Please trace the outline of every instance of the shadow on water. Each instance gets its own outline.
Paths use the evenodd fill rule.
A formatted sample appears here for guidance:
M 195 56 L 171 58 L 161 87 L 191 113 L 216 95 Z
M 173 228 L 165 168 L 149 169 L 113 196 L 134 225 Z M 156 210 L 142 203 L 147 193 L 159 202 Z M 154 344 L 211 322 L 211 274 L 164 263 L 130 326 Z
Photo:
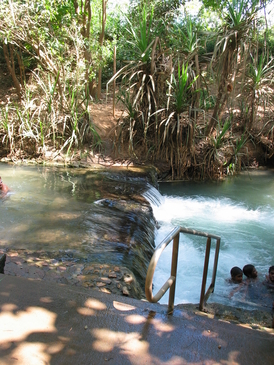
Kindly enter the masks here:
M 1 206 L 0 225 L 1 237 L 0 248 L 38 250 L 47 251 L 50 257 L 57 256 L 60 260 L 65 259 L 87 262 L 107 263 L 125 266 L 132 271 L 143 286 L 147 268 L 154 249 L 154 238 L 155 222 L 150 204 L 144 196 L 151 187 L 154 180 L 153 172 L 146 170 L 114 169 L 92 171 L 84 169 L 72 169 L 25 166 L 12 166 L 1 164 L 1 176 L 11 190 L 9 196 L 0 202 Z

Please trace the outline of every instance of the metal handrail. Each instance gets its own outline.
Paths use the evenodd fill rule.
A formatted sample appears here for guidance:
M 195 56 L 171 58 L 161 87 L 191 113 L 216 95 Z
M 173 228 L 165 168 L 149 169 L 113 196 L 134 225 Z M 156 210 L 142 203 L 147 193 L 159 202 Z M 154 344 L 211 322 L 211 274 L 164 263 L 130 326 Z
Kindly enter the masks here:
M 147 300 L 154 303 L 158 302 L 170 287 L 169 297 L 168 312 L 172 314 L 174 307 L 175 288 L 176 282 L 177 268 L 179 245 L 179 237 L 180 233 L 186 233 L 200 236 L 207 237 L 206 250 L 205 255 L 203 275 L 201 289 L 199 308 L 201 312 L 204 308 L 204 303 L 208 297 L 214 290 L 217 268 L 220 246 L 221 237 L 207 233 L 194 230 L 183 227 L 176 227 L 157 247 L 152 257 L 148 268 L 145 285 L 145 292 Z M 157 293 L 153 296 L 152 290 L 153 276 L 159 259 L 163 251 L 171 241 L 173 239 L 173 247 L 171 267 L 171 275 L 169 278 Z M 216 244 L 212 278 L 211 283 L 206 293 L 205 292 L 208 269 L 209 259 L 211 244 L 211 238 L 216 239 Z

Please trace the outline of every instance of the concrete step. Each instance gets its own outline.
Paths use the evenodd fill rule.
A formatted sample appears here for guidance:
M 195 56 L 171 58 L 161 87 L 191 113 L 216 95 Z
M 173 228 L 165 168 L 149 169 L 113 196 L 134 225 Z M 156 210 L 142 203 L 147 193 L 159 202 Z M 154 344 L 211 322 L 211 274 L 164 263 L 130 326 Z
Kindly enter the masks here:
M 197 365 L 239 365 L 270 365 L 274 363 L 274 330 L 261 331 L 248 328 L 182 310 L 176 310 L 174 315 L 167 315 L 165 306 L 82 288 L 0 274 L 0 365 L 27 364 L 61 364 L 68 365 L 129 364 L 182 365 L 186 364 Z

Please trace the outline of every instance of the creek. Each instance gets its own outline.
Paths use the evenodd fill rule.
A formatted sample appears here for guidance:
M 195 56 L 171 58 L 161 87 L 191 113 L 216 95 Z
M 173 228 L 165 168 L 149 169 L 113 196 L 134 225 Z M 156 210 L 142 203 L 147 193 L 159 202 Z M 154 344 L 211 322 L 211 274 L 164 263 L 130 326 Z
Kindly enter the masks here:
M 143 288 L 147 267 L 154 249 L 176 225 L 220 235 L 221 243 L 215 290 L 208 301 L 254 309 L 257 303 L 243 297 L 241 291 L 231 298 L 230 293 L 236 285 L 229 283 L 230 270 L 232 266 L 242 267 L 248 263 L 254 264 L 259 274 L 259 282 L 263 281 L 269 267 L 274 264 L 274 174 L 272 170 L 246 172 L 222 182 L 160 182 L 158 191 L 153 184 L 153 174 L 138 169 L 134 170 L 118 168 L 94 170 L 39 166 L 10 165 L 0 163 L 2 181 L 10 187 L 11 191 L 6 198 L 0 200 L 0 248 L 17 249 L 24 249 L 36 251 L 42 250 L 60 259 L 73 260 L 79 262 L 97 262 L 123 265 L 133 272 Z M 181 234 L 179 254 L 175 303 L 199 303 L 205 249 L 205 238 Z M 169 245 L 161 257 L 154 276 L 154 293 L 158 290 L 170 274 L 171 245 Z M 210 257 L 207 287 L 211 279 L 215 247 L 213 245 Z M 166 294 L 160 303 L 167 303 L 168 298 Z

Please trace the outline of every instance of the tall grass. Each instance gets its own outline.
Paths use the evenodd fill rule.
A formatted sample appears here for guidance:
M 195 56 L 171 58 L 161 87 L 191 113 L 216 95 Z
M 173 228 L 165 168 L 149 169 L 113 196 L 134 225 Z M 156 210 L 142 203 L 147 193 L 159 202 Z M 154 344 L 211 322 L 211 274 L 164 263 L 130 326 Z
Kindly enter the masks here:
M 83 34 L 81 24 L 82 10 L 76 15 L 73 3 L 65 5 L 59 2 L 37 1 L 16 1 L 10 0 L 0 5 L 0 41 L 11 44 L 18 54 L 28 55 L 32 66 L 28 76 L 28 83 L 21 87 L 21 102 L 10 102 L 7 112 L 2 111 L 0 133 L 5 134 L 10 133 L 3 139 L 13 141 L 9 152 L 23 153 L 32 144 L 34 154 L 39 154 L 46 145 L 50 148 L 64 150 L 70 153 L 74 147 L 81 148 L 86 142 L 93 148 L 100 148 L 100 138 L 91 121 L 90 112 L 92 100 L 87 92 L 87 75 L 92 75 L 91 67 L 95 63 L 85 62 L 87 49 L 91 48 L 90 39 Z M 15 54 L 9 54 L 11 63 Z

